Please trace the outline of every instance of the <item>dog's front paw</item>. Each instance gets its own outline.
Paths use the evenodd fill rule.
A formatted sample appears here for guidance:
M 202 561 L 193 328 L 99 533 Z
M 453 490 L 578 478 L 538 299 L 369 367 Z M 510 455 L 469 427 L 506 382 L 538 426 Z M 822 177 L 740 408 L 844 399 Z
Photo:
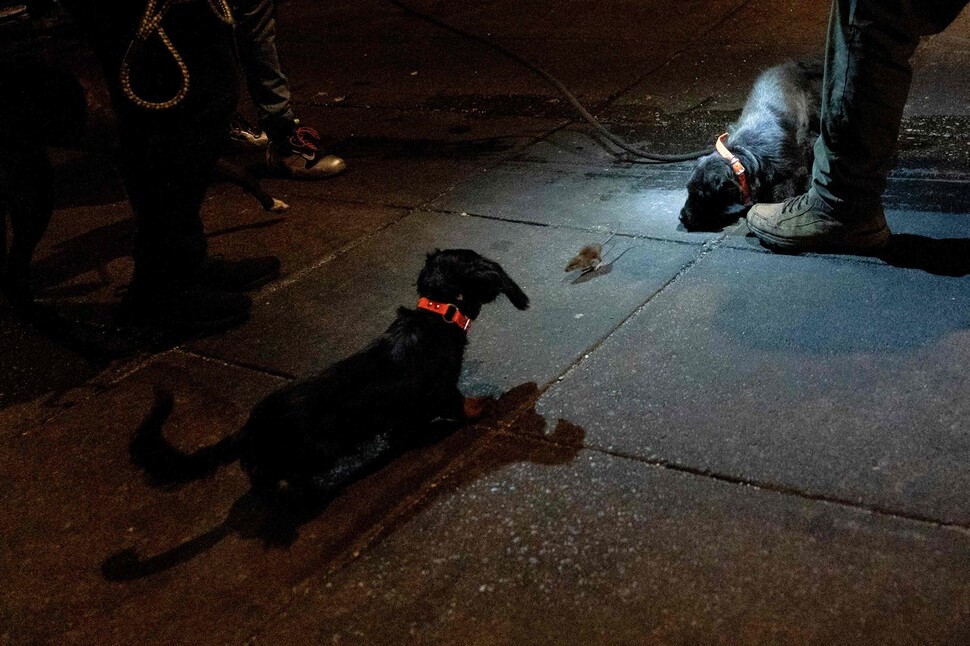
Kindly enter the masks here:
M 277 198 L 272 198 L 272 204 L 267 210 L 271 212 L 281 213 L 289 209 L 289 205 L 285 202 Z
M 463 410 L 464 416 L 466 421 L 476 421 L 485 417 L 494 415 L 497 409 L 497 400 L 493 397 L 470 397 L 464 399 Z

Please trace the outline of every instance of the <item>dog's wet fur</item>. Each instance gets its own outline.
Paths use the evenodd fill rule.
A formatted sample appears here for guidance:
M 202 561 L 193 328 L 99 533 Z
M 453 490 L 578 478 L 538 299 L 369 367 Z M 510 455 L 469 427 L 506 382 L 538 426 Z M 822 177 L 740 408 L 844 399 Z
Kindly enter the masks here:
M 397 317 L 384 334 L 363 350 L 316 374 L 284 386 L 256 404 L 243 428 L 219 442 L 189 454 L 179 451 L 162 436 L 162 425 L 172 407 L 172 395 L 157 389 L 155 407 L 136 432 L 129 449 L 134 463 L 144 469 L 156 484 L 184 482 L 202 477 L 237 459 L 250 479 L 254 492 L 267 500 L 310 503 L 331 497 L 343 486 L 385 464 L 405 450 L 436 441 L 458 429 L 464 421 L 465 400 L 457 387 L 467 338 L 461 327 L 428 310 L 400 308 Z M 417 280 L 418 295 L 442 303 L 454 304 L 466 317 L 477 318 L 482 307 L 504 293 L 517 309 L 527 309 L 530 300 L 499 264 L 472 251 L 457 249 L 431 252 Z
M 729 150 L 737 156 L 745 168 L 753 202 L 779 202 L 807 191 L 811 179 L 814 144 L 819 134 L 823 65 L 819 62 L 796 62 L 790 61 L 766 70 L 757 78 L 739 119 L 728 128 L 729 135 L 725 143 Z M 728 161 L 714 152 L 699 159 L 687 185 L 688 196 L 680 214 L 682 225 L 689 230 L 718 230 L 734 222 L 746 212 L 750 205 L 744 203 L 740 184 Z

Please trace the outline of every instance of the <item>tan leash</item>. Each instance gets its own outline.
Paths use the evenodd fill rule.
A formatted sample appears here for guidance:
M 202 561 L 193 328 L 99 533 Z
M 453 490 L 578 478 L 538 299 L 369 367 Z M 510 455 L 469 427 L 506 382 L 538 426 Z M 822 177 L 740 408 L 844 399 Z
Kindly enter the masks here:
M 177 106 L 187 96 L 190 85 L 190 75 L 188 67 L 163 28 L 161 23 L 168 11 L 175 5 L 194 1 L 196 0 L 147 0 L 145 10 L 140 20 L 133 39 L 129 45 L 122 61 L 119 76 L 123 93 L 132 103 L 146 110 L 166 110 Z M 181 84 L 176 93 L 169 99 L 162 101 L 149 101 L 139 96 L 131 85 L 131 61 L 140 51 L 151 36 L 156 33 L 178 68 L 181 76 Z M 232 13 L 227 0 L 206 0 L 218 19 L 229 26 L 234 24 Z

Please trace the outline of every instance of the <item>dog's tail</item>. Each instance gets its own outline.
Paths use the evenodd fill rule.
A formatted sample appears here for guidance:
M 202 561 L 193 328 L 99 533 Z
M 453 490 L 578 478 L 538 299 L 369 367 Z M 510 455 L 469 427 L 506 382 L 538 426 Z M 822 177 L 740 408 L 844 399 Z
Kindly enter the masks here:
M 162 434 L 162 427 L 172 411 L 174 400 L 172 392 L 156 387 L 153 407 L 136 431 L 130 444 L 129 451 L 133 463 L 144 470 L 153 484 L 161 485 L 182 483 L 198 479 L 215 471 L 219 467 L 234 461 L 239 457 L 240 433 L 235 433 L 210 446 L 204 447 L 191 453 L 182 452 L 167 441 Z

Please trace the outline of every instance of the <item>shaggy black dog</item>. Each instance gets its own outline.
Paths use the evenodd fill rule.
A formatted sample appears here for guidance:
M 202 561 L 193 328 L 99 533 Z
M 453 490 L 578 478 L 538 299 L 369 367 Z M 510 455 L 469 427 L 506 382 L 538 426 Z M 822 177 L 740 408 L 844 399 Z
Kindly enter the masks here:
M 804 62 L 787 62 L 763 72 L 756 81 L 737 122 L 729 126 L 726 146 L 743 166 L 750 195 L 745 200 L 741 182 L 729 160 L 716 151 L 700 159 L 687 185 L 688 196 L 679 219 L 688 230 L 717 230 L 733 222 L 745 213 L 753 202 L 779 202 L 808 190 L 812 170 L 813 147 L 819 133 L 823 67 L 820 63 Z
M 457 386 L 467 339 L 464 321 L 477 318 L 482 306 L 504 293 L 518 310 L 528 308 L 529 298 L 498 264 L 470 250 L 437 250 L 429 255 L 418 279 L 419 309 L 402 308 L 386 332 L 365 349 L 316 374 L 274 391 L 255 406 L 242 429 L 215 444 L 186 455 L 164 440 L 160 430 L 171 404 L 171 397 L 163 395 L 130 444 L 132 459 L 158 483 L 197 479 L 238 458 L 256 493 L 272 501 L 313 502 L 331 497 L 340 487 L 372 471 L 404 451 L 441 438 L 457 429 L 466 417 L 465 400 Z

